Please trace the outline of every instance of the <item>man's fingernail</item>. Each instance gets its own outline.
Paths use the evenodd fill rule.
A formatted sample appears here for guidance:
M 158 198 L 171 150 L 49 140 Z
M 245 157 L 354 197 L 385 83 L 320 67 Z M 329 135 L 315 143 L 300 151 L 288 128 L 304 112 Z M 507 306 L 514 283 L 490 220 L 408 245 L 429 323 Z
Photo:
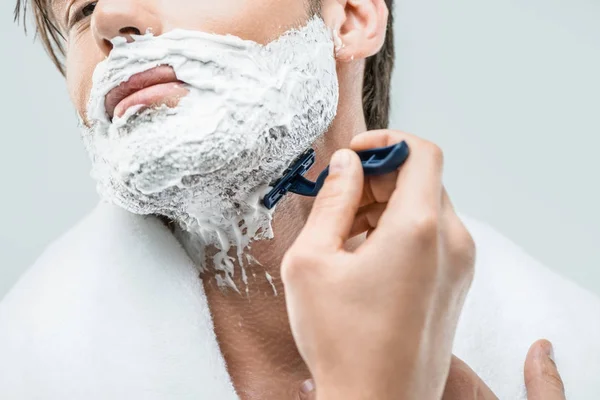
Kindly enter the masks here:
M 307 379 L 309 380 L 304 381 L 300 388 L 300 392 L 305 395 L 307 395 L 309 394 L 315 390 L 315 385 L 313 380 L 311 379 Z
M 553 345 L 549 342 L 547 342 L 547 343 L 544 350 L 545 350 L 547 357 L 554 362 L 555 362 L 555 359 Z
M 537 347 L 537 352 L 536 350 L 535 358 L 539 360 L 539 362 L 543 363 L 547 361 L 548 359 L 554 361 L 554 352 L 552 344 L 547 340 L 546 341 L 545 339 L 541 341 Z
M 329 168 L 329 172 L 332 174 L 338 174 L 342 172 L 348 165 L 350 160 L 348 150 L 338 150 L 333 154 Z

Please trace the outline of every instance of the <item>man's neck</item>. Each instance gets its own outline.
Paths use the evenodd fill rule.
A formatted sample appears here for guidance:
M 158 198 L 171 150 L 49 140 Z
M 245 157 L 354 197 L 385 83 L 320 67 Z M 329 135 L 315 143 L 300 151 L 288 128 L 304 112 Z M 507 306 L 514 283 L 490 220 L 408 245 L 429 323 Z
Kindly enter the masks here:
M 280 264 L 285 253 L 300 232 L 310 212 L 313 200 L 295 195 L 288 195 L 278 206 L 273 219 L 274 239 L 254 242 L 248 251 L 258 262 L 245 267 L 248 278 L 247 286 L 242 280 L 238 264 L 234 280 L 241 294 L 231 290 L 223 291 L 212 277 L 210 271 L 203 276 L 203 282 L 217 338 L 235 388 L 242 399 L 296 399 L 299 388 L 303 381 L 311 376 L 297 349 L 289 325 L 283 285 L 280 278 Z M 366 130 L 362 109 L 361 87 L 340 85 L 340 101 L 336 118 L 329 131 L 313 146 L 317 155 L 317 161 L 306 177 L 314 180 L 327 165 L 332 154 L 339 148 L 347 147 L 353 136 Z M 363 75 L 347 65 L 345 70 L 338 70 L 338 76 L 348 75 L 341 81 L 356 82 L 354 75 Z M 361 239 L 357 239 L 352 243 L 348 243 L 349 248 L 356 246 Z
M 283 218 L 275 219 L 274 227 L 275 237 L 272 241 L 255 242 L 250 251 L 258 263 L 246 267 L 248 278 L 247 290 L 238 272 L 234 280 L 241 293 L 237 293 L 232 290 L 224 290 L 218 286 L 215 279 L 207 279 L 210 273 L 202 278 L 215 329 L 215 333 L 233 383 L 240 397 L 245 400 L 254 399 L 266 400 L 273 399 L 297 399 L 297 393 L 302 383 L 310 377 L 310 373 L 298 351 L 291 331 L 286 307 L 284 287 L 280 277 L 280 266 L 282 258 L 295 239 L 308 215 L 312 201 L 304 198 L 290 198 L 279 210 Z M 347 243 L 348 248 L 356 247 L 361 241 L 361 237 Z
M 251 253 L 259 263 L 247 267 L 248 281 L 247 290 L 238 273 L 235 282 L 240 289 L 241 295 L 231 291 L 223 292 L 214 279 L 203 279 L 205 291 L 211 311 L 216 335 L 230 375 L 237 392 L 241 399 L 293 399 L 303 381 L 310 378 L 310 374 L 297 350 L 288 322 L 284 291 L 279 272 L 279 266 L 284 253 L 293 240 L 295 234 L 305 218 L 304 213 L 297 214 L 299 227 L 293 225 L 283 226 L 276 221 L 274 225 L 275 239 L 268 242 L 257 242 L 252 246 Z M 279 212 L 283 212 L 288 207 L 283 207 Z M 272 280 L 267 279 L 268 273 Z

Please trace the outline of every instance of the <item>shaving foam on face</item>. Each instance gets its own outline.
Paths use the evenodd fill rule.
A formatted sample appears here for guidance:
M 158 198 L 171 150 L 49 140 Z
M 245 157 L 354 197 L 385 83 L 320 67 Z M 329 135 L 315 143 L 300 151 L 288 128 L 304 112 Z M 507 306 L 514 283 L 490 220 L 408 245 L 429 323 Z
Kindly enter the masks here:
M 84 142 L 92 159 L 92 176 L 97 180 L 100 195 L 133 213 L 164 215 L 174 220 L 204 261 L 200 267 L 205 270 L 211 264 L 219 273 L 217 278 L 221 284 L 233 287 L 234 261 L 228 252 L 235 247 L 239 264 L 243 267 L 243 252 L 253 240 L 272 238 L 271 213 L 260 202 L 272 182 L 329 127 L 337 111 L 338 89 L 332 34 L 321 18 L 315 17 L 302 28 L 289 31 L 273 42 L 263 45 L 229 35 L 225 36 L 178 29 L 156 37 L 151 34 L 136 37 L 128 44 L 124 38 L 113 39 L 113 48 L 108 58 L 97 66 L 93 78 L 93 87 L 87 111 L 92 126 L 84 131 Z M 122 117 L 109 121 L 104 105 L 106 93 L 134 75 L 161 65 L 170 65 L 189 91 L 176 108 L 161 107 L 149 109 L 129 108 Z M 206 249 L 210 247 L 217 251 L 209 257 Z

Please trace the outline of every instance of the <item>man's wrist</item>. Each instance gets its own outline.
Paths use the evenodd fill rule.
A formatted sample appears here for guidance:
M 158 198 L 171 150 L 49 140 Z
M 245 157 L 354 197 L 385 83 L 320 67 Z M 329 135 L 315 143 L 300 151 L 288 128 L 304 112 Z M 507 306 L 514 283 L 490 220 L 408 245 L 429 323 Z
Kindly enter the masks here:
M 350 386 L 346 385 L 328 386 L 320 386 L 317 382 L 316 391 L 316 400 L 395 400 L 399 398 L 399 394 L 390 389 L 361 386 Z

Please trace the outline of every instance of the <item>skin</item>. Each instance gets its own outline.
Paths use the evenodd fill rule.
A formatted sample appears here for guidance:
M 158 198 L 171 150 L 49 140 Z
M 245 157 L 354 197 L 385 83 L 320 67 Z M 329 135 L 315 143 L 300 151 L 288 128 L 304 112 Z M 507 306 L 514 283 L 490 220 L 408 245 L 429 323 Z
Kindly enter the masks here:
M 566 400 L 563 382 L 553 358 L 553 352 L 552 345 L 546 340 L 539 340 L 533 344 L 528 352 L 525 363 L 524 376 L 528 400 Z M 467 364 L 453 355 L 449 373 L 441 400 L 499 400 L 493 392 Z M 302 386 L 303 392 L 299 398 L 305 400 L 314 400 L 318 398 L 315 381 L 311 379 Z M 353 394 L 346 398 L 354 398 Z
M 524 378 L 528 395 L 528 400 L 566 400 L 564 386 L 555 362 L 551 343 L 546 340 L 539 340 L 532 345 L 527 355 L 524 368 Z M 453 357 L 449 376 L 442 400 L 494 400 L 498 399 L 485 383 L 460 359 Z
M 283 260 L 282 270 L 292 331 L 299 349 L 314 378 L 309 387 L 314 389 L 308 398 L 327 399 L 394 399 L 497 400 L 492 390 L 462 361 L 451 355 L 454 332 L 473 273 L 474 247 L 471 237 L 454 211 L 441 181 L 443 160 L 441 151 L 433 144 L 408 134 L 386 130 L 369 132 L 356 136 L 349 146 L 356 151 L 407 141 L 412 154 L 399 172 L 382 177 L 364 179 L 358 158 L 354 152 L 346 150 L 335 152 L 330 165 L 330 175 L 315 202 L 308 221 Z M 553 348 L 547 340 L 534 343 L 527 356 L 524 374 L 529 399 L 564 400 L 564 388 L 553 357 Z M 368 231 L 368 239 L 350 251 L 343 246 L 351 235 Z
M 262 264 L 252 270 L 248 297 L 224 294 L 207 275 L 203 280 L 218 340 L 236 390 L 242 399 L 305 399 L 312 385 L 305 383 L 326 363 L 310 352 L 310 334 L 304 333 L 301 319 L 290 317 L 284 293 L 294 287 L 293 270 L 302 270 L 302 264 L 291 255 L 286 258 L 285 268 L 286 286 L 284 291 L 280 269 L 284 255 L 296 240 L 313 207 L 312 199 L 291 196 L 279 205 L 274 224 L 276 239 L 254 244 L 252 254 Z M 156 35 L 179 28 L 235 35 L 264 44 L 276 38 L 288 29 L 302 25 L 308 17 L 306 4 L 298 0 L 101 0 L 97 2 L 78 0 L 53 0 L 52 11 L 67 40 L 66 77 L 69 95 L 77 111 L 86 123 L 86 105 L 90 95 L 93 70 L 110 52 L 112 38 L 151 30 Z M 383 43 L 388 12 L 383 0 L 323 0 L 322 17 L 338 34 L 345 46 L 336 52 L 340 99 L 337 116 L 331 128 L 315 146 L 318 161 L 308 178 L 312 178 L 327 165 L 332 154 L 339 148 L 371 148 L 379 139 L 409 135 L 388 131 L 352 139 L 367 130 L 362 110 L 362 80 L 365 58 L 378 52 Z M 420 300 L 440 329 L 435 346 L 441 355 L 431 364 L 418 362 L 418 357 L 409 358 L 406 370 L 415 393 L 428 393 L 416 371 L 431 366 L 437 371 L 433 392 L 442 394 L 451 360 L 450 347 L 456 321 L 470 278 L 470 236 L 458 228 L 461 244 L 461 262 L 452 262 L 439 269 L 435 261 L 428 260 L 432 271 L 463 271 L 441 286 L 446 290 L 434 290 L 430 280 L 424 295 Z M 379 196 L 368 181 L 364 198 L 372 207 L 359 216 L 347 235 L 353 235 L 372 228 L 381 216 L 386 199 Z M 331 396 L 341 387 L 350 392 L 355 380 L 349 380 L 358 371 L 325 379 L 322 372 L 316 386 L 323 386 Z M 414 339 L 418 341 L 419 318 L 411 320 L 406 307 L 395 311 L 387 307 L 388 314 L 372 315 L 384 324 L 391 324 L 388 319 L 401 316 L 414 326 Z M 365 234 L 344 242 L 337 241 L 337 251 L 355 252 L 365 243 Z M 395 174 L 383 179 L 378 184 L 388 196 L 396 187 Z M 450 207 L 448 200 L 444 200 L 444 216 L 450 216 L 454 228 L 461 226 Z M 437 154 L 438 148 L 415 137 L 412 141 L 416 147 L 428 149 Z M 184 93 L 172 93 L 161 102 L 173 107 Z M 453 310 L 432 306 L 430 302 L 440 305 L 443 298 L 456 300 Z M 304 291 L 295 290 L 295 303 L 315 293 L 304 286 Z M 374 379 L 362 380 L 373 391 L 381 390 L 382 382 Z M 439 176 L 435 180 L 438 193 L 427 199 L 440 201 L 443 190 Z M 272 276 L 279 296 L 273 296 L 271 285 L 263 278 L 266 271 Z M 428 172 L 440 176 L 441 165 L 435 164 Z M 418 354 L 436 354 L 432 348 L 422 348 Z M 314 234 L 325 242 L 333 237 L 318 235 L 315 228 Z M 417 182 L 420 176 L 417 170 L 411 180 Z M 445 311 L 450 312 L 451 318 L 441 318 Z M 329 261 L 324 258 L 317 261 L 323 266 Z M 372 365 L 383 362 L 382 358 L 376 358 Z M 385 375 L 384 383 L 390 381 L 390 375 Z M 380 369 L 392 364 L 388 360 Z M 236 286 L 245 287 L 239 279 Z M 352 199 L 345 196 L 346 205 Z M 449 243 L 457 238 L 447 237 Z M 405 291 L 396 301 L 409 293 Z M 312 291 L 324 290 L 315 286 Z M 300 314 L 302 307 L 295 307 Z
M 320 399 L 432 399 L 441 398 L 450 366 L 452 344 L 459 315 L 473 276 L 475 248 L 472 238 L 456 214 L 442 184 L 443 155 L 440 149 L 433 144 L 408 134 L 389 131 L 373 131 L 356 136 L 351 143 L 351 149 L 357 151 L 406 141 L 411 149 L 411 156 L 399 171 L 383 177 L 364 179 L 359 158 L 354 151 L 340 150 L 333 157 L 327 182 L 317 198 L 305 227 L 287 254 L 282 265 L 282 277 L 285 287 L 292 330 L 300 351 L 314 377 Z M 353 232 L 369 231 L 369 238 L 351 252 L 343 245 Z

